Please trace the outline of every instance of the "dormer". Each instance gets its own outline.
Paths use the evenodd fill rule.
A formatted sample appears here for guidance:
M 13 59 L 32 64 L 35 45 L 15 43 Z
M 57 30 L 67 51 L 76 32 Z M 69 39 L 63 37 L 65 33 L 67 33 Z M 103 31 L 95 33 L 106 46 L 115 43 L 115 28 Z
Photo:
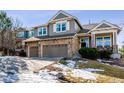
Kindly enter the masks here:
M 50 19 L 48 23 L 50 26 L 49 31 L 50 29 L 50 34 L 54 35 L 58 33 L 58 34 L 61 33 L 61 34 L 64 33 L 75 33 L 79 30 L 83 28 L 82 27 L 79 22 L 77 18 L 65 12 L 60 10 L 61 11 L 59 11 L 54 15 L 56 16 L 54 16 Z M 51 29 L 52 27 L 52 31 Z

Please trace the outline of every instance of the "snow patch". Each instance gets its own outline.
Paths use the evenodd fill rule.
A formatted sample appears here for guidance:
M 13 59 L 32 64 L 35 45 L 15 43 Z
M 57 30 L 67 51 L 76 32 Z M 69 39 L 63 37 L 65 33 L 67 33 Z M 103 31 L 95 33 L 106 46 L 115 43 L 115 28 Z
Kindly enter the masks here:
M 67 66 L 71 68 L 74 68 L 76 64 L 76 61 L 68 60 L 65 61 L 68 62 Z
M 56 74 L 58 73 L 56 72 L 57 73 L 53 72 L 48 72 L 48 70 L 43 70 L 42 72 L 42 69 L 39 73 L 40 77 L 44 79 L 51 80 L 56 80 L 57 78 Z
M 72 73 L 72 75 L 75 77 L 80 77 L 85 79 L 96 80 L 96 77 L 90 72 L 83 70 L 77 69 L 76 69 L 72 70 L 73 75 Z
M 90 72 L 96 72 L 103 71 L 105 70 L 99 69 L 89 68 L 85 68 L 87 69 L 83 69 Z

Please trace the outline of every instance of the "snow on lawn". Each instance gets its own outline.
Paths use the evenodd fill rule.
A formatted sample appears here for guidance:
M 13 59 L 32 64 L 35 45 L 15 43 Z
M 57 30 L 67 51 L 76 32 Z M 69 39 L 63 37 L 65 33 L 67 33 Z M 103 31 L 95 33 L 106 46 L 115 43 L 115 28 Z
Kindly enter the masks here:
M 66 65 L 71 68 L 74 68 L 76 63 L 76 61 L 69 60 L 65 61 L 69 64 Z
M 76 77 L 80 77 L 85 79 L 96 80 L 96 76 L 91 72 L 87 71 L 83 69 L 75 69 L 71 68 L 66 65 L 58 64 L 56 64 L 53 66 L 63 69 L 63 72 L 61 72 L 65 75 L 67 75 L 69 70 L 70 72 L 71 70 L 71 76 Z
M 19 75 L 20 79 L 17 83 L 55 83 L 60 82 L 58 80 L 54 79 L 56 77 L 53 78 L 52 76 L 48 75 L 47 71 L 46 73 L 24 73 Z
M 43 70 L 39 71 L 39 74 L 41 78 L 48 80 L 54 80 L 58 79 L 56 75 L 58 74 L 58 73 L 54 71 L 55 72 L 51 71 L 53 72 L 48 72 L 48 70 Z
M 9 83 L 15 82 L 19 80 L 18 74 L 22 73 L 24 71 L 28 70 L 27 65 L 27 64 L 18 57 L 14 56 L 3 56 L 5 57 L 0 57 L 0 79 L 2 82 Z
M 11 83 L 19 82 L 22 83 L 20 82 L 27 83 L 35 83 L 46 82 L 44 83 L 51 82 L 60 82 L 57 79 L 57 77 L 55 75 L 56 72 L 52 72 L 50 73 L 46 70 L 42 70 L 37 73 L 33 73 L 33 71 L 28 69 L 27 61 L 29 60 L 22 60 L 24 59 L 19 57 L 13 56 L 3 56 L 5 57 L 0 57 L 0 82 Z M 35 64 L 38 64 L 34 62 L 33 64 L 35 67 Z
M 80 77 L 84 79 L 96 80 L 96 76 L 93 75 L 93 73 L 83 70 L 77 69 L 76 69 L 72 70 L 73 75 L 72 73 L 73 77 Z
M 68 67 L 68 66 L 61 64 L 56 64 L 52 66 L 59 68 L 60 68 L 64 71 L 72 70 L 73 69 Z
M 34 73 L 29 69 L 28 68 L 27 62 L 28 60 L 23 61 L 20 57 L 16 57 L 6 56 L 4 57 L 0 57 L 0 82 L 11 82 L 28 83 L 39 83 L 43 82 L 47 83 L 52 82 L 59 82 L 58 76 L 59 72 L 60 71 L 51 71 L 46 68 L 41 70 L 36 73 Z M 74 68 L 76 67 L 76 61 L 68 60 L 67 61 L 68 65 L 59 64 L 61 63 L 55 64 L 54 63 L 53 67 L 61 68 L 62 70 L 63 75 L 67 76 L 69 71 L 70 72 L 72 77 L 80 77 L 84 79 L 96 80 L 97 77 L 91 72 L 99 71 L 103 71 L 105 70 L 97 69 L 90 68 L 84 69 L 78 69 Z M 32 65 L 35 65 L 35 63 L 34 61 Z
M 88 68 L 83 69 L 89 72 L 101 72 L 105 70 L 100 69 Z

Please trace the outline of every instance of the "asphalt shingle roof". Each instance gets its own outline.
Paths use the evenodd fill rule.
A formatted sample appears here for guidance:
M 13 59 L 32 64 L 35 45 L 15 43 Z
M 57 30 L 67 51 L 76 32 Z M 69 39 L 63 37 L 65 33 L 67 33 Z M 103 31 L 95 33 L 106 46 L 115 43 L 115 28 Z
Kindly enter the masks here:
M 73 36 L 77 33 L 71 33 L 69 34 L 64 34 L 60 35 L 48 36 L 39 36 L 35 38 L 44 39 L 48 39 L 53 38 L 64 37 Z

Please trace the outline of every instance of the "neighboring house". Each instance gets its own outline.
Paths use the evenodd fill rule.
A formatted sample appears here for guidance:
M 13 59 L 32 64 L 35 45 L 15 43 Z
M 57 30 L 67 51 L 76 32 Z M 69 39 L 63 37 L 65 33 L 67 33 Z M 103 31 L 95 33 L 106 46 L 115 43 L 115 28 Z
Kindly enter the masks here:
M 79 20 L 75 17 L 63 11 L 60 11 L 47 22 L 49 23 L 39 26 L 33 27 L 33 30 L 28 32 L 33 34 L 31 38 L 24 40 L 26 46 L 26 50 L 28 57 L 70 57 L 74 55 L 74 54 L 78 52 L 79 48 L 84 47 L 93 47 L 101 49 L 109 49 L 113 51 L 113 52 L 117 52 L 118 51 L 117 40 L 117 35 L 121 30 L 122 29 L 118 26 L 114 24 L 110 23 L 106 21 L 103 21 L 99 23 L 94 24 L 82 25 Z
M 16 33 L 16 40 L 15 51 L 17 52 L 17 56 L 18 54 L 21 50 L 25 50 L 25 47 L 22 41 L 28 39 L 29 37 L 29 31 L 24 28 L 19 28 L 17 32 Z

